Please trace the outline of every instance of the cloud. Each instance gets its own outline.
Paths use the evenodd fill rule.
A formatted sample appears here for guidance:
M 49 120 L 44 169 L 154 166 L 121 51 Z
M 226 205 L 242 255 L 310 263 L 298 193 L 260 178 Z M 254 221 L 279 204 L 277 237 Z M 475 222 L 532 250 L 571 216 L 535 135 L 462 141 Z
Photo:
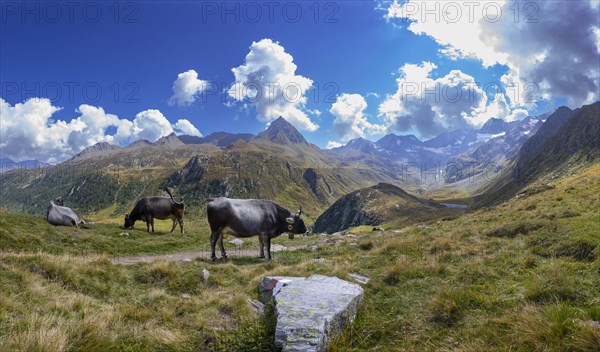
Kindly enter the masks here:
M 306 94 L 307 90 L 311 88 L 313 83 L 311 79 L 296 74 L 297 67 L 293 62 L 293 58 L 278 42 L 274 42 L 270 39 L 263 39 L 258 42 L 253 42 L 247 55 L 244 64 L 232 69 L 235 79 L 228 91 L 229 97 L 236 102 L 243 102 L 256 108 L 258 121 L 267 123 L 281 116 L 298 128 L 307 131 L 315 131 L 320 127 L 309 119 L 305 105 L 307 101 Z
M 428 61 L 420 64 L 406 64 L 399 69 L 400 76 L 396 79 L 397 91 L 392 94 L 388 94 L 378 108 L 379 115 L 384 117 L 388 131 L 404 131 L 415 130 L 424 138 L 433 137 L 442 132 L 479 126 L 492 117 L 502 118 L 508 120 L 515 118 L 512 111 L 503 94 L 499 93 L 495 95 L 494 99 L 488 99 L 485 91 L 477 85 L 473 77 L 459 70 L 453 70 L 444 76 L 437 78 L 431 77 L 438 66 Z
M 337 148 L 343 146 L 343 144 L 335 141 L 329 140 L 327 144 L 326 149 L 330 149 Z
M 105 112 L 103 108 L 84 104 L 80 105 L 76 112 L 78 116 L 69 121 L 56 120 L 53 115 L 62 109 L 52 105 L 49 99 L 41 98 L 31 98 L 22 103 L 18 103 L 13 106 L 0 98 L 0 152 L 3 156 L 18 161 L 30 159 L 37 159 L 51 163 L 64 161 L 85 148 L 100 142 L 106 142 L 122 146 L 141 138 L 154 141 L 173 132 L 173 128 L 186 133 L 200 133 L 188 120 L 179 120 L 175 125 L 171 125 L 164 115 L 158 110 L 148 110 L 138 113 L 132 121 Z
M 150 109 L 141 112 L 136 115 L 133 121 L 132 131 L 132 135 L 136 136 L 142 139 L 145 139 L 152 142 L 162 137 L 173 133 L 173 129 L 170 123 L 164 115 L 158 110 L 154 109 Z
M 531 20 L 538 21 L 530 24 L 523 18 L 517 22 L 510 16 L 503 16 L 497 24 L 482 22 L 482 39 L 496 51 L 506 53 L 508 65 L 521 81 L 533 83 L 536 90 L 539 86 L 539 92 L 527 91 L 521 92 L 521 98 L 526 99 L 528 94 L 536 94 L 541 98 L 566 97 L 571 105 L 577 107 L 583 104 L 590 103 L 599 98 L 600 76 L 600 54 L 598 48 L 598 32 L 600 13 L 598 6 L 589 1 L 540 1 L 531 3 L 529 12 L 536 10 Z M 509 11 L 511 4 L 507 2 L 502 10 Z M 521 3 L 521 7 L 526 5 Z
M 386 19 L 399 19 L 406 24 L 408 30 L 418 35 L 428 35 L 443 47 L 440 52 L 452 58 L 465 57 L 481 59 L 485 66 L 491 66 L 497 63 L 506 63 L 506 55 L 498 52 L 489 47 L 481 37 L 482 29 L 480 25 L 480 21 L 493 21 L 502 2 L 496 1 L 458 2 L 432 1 L 423 1 L 407 0 L 402 3 L 395 0 L 390 5 L 386 15 Z
M 600 82 L 598 31 L 599 8 L 596 1 L 489 1 L 467 2 L 420 1 L 408 0 L 401 3 L 395 0 L 387 9 L 386 19 L 404 23 L 408 30 L 416 34 L 429 36 L 442 46 L 440 53 L 452 59 L 463 58 L 479 59 L 486 68 L 495 64 L 507 65 L 510 71 L 502 80 L 508 93 L 510 107 L 532 107 L 539 100 L 565 96 L 571 105 L 578 106 L 598 99 Z
M 172 89 L 173 93 L 169 100 L 169 105 L 173 105 L 184 106 L 192 104 L 201 93 L 210 87 L 210 83 L 207 81 L 198 79 L 198 73 L 192 69 L 179 74 L 177 78 L 173 83 Z
M 200 131 L 189 121 L 184 119 L 181 119 L 177 121 L 177 122 L 174 126 L 175 132 L 179 135 L 188 135 L 201 137 L 202 135 Z
M 359 94 L 347 94 L 345 93 L 337 97 L 337 101 L 331 105 L 330 113 L 336 117 L 333 123 L 333 130 L 344 142 L 359 136 L 364 137 L 365 133 L 372 134 L 380 134 L 386 131 L 384 126 L 372 124 L 368 121 L 365 115 L 365 111 L 367 104 L 364 98 Z

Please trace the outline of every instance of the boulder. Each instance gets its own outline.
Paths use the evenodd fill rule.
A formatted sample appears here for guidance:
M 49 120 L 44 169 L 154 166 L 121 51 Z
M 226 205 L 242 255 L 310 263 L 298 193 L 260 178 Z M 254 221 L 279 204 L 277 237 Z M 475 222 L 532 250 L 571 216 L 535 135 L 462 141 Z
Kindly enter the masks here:
M 276 346 L 284 351 L 326 351 L 328 342 L 342 331 L 346 325 L 352 323 L 356 315 L 358 306 L 363 299 L 364 291 L 359 285 L 342 280 L 336 277 L 314 275 L 307 278 L 299 277 L 264 277 L 259 284 L 259 292 L 260 300 L 264 303 L 273 302 L 276 319 L 275 342 Z

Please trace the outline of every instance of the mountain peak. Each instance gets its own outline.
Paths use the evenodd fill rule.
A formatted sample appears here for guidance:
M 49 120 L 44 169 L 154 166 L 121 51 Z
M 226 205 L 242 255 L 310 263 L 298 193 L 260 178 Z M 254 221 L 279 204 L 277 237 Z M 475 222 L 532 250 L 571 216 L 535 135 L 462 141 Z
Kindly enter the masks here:
M 498 118 L 493 117 L 489 119 L 488 119 L 480 129 L 479 132 L 485 134 L 497 134 L 502 132 L 506 132 L 507 126 L 510 124 L 503 120 Z
M 257 139 L 264 141 L 269 141 L 278 144 L 308 144 L 308 143 L 299 131 L 295 127 L 282 117 L 280 117 L 272 122 L 266 130 L 258 134 Z
M 129 149 L 144 147 L 152 144 L 152 143 L 144 139 L 139 139 L 129 144 L 129 145 L 125 147 Z
M 177 137 L 177 136 L 174 132 L 166 136 L 162 137 L 153 144 L 158 145 L 169 145 L 176 146 L 185 144 Z
M 79 153 L 69 160 L 71 160 L 86 158 L 106 154 L 108 154 L 112 152 L 120 149 L 120 147 L 111 144 L 107 142 L 99 142 L 91 146 L 86 147 Z

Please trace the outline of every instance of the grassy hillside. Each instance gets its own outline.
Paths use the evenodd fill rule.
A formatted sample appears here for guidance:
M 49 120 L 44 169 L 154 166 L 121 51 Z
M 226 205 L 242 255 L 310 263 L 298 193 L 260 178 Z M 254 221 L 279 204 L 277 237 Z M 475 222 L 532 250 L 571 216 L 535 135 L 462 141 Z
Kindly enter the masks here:
M 257 283 L 263 275 L 333 275 L 350 280 L 348 273 L 367 275 L 372 279 L 365 286 L 365 300 L 353 327 L 333 343 L 331 351 L 433 351 L 456 350 L 483 351 L 593 351 L 600 345 L 600 330 L 594 322 L 600 321 L 600 164 L 595 164 L 579 173 L 555 180 L 554 187 L 531 189 L 501 205 L 468 213 L 458 218 L 448 218 L 378 233 L 354 231 L 350 236 L 310 236 L 302 238 L 301 243 L 314 244 L 318 249 L 275 253 L 273 263 L 247 257 L 213 263 L 203 260 L 182 264 L 159 262 L 129 266 L 112 265 L 107 255 L 121 252 L 116 247 L 125 247 L 109 223 L 89 229 L 87 241 L 99 243 L 106 240 L 108 247 L 92 246 L 90 251 L 107 254 L 78 255 L 60 243 L 79 238 L 80 230 L 51 228 L 35 217 L 2 213 L 0 271 L 0 350 L 13 351 L 193 351 L 197 350 L 262 351 L 272 348 L 272 325 L 260 319 L 247 300 L 257 298 Z M 162 251 L 160 242 L 183 237 L 135 233 L 126 247 Z M 177 240 L 176 248 L 187 248 L 186 240 Z M 202 273 L 205 268 L 211 273 L 206 281 Z M 196 236 L 191 229 L 190 241 Z
M 460 213 L 456 210 L 447 208 L 438 203 L 411 195 L 400 188 L 386 183 L 380 183 L 374 186 L 353 192 L 340 198 L 315 221 L 314 231 L 331 233 L 362 225 L 379 225 L 385 222 L 392 221 L 396 224 L 404 224 L 442 217 Z
M 76 160 L 39 170 L 21 170 L 0 174 L 0 206 L 10 211 L 40 215 L 45 214 L 50 199 L 61 195 L 68 206 L 78 209 L 83 215 L 101 212 L 108 218 L 121 218 L 123 213 L 130 211 L 138 198 L 163 194 L 162 188 L 166 185 L 173 187 L 175 194 L 184 198 L 191 213 L 201 213 L 208 198 L 222 196 L 238 198 L 265 198 L 273 200 L 290 209 L 296 209 L 302 205 L 306 217 L 311 224 L 320 213 L 339 197 L 352 191 L 385 181 L 403 185 L 402 175 L 394 172 L 388 165 L 369 165 L 364 163 L 348 164 L 341 163 L 314 146 L 292 144 L 282 145 L 261 141 L 246 143 L 241 141 L 225 149 L 219 149 L 211 145 L 178 145 L 174 146 L 152 145 L 124 149 L 80 160 Z

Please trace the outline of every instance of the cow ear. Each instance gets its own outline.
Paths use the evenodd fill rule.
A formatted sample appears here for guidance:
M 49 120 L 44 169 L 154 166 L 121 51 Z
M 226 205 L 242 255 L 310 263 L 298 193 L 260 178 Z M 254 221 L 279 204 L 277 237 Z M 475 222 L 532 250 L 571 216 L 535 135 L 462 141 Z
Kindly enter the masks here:
M 294 222 L 294 218 L 290 217 L 286 218 L 286 220 L 289 224 L 293 224 Z

